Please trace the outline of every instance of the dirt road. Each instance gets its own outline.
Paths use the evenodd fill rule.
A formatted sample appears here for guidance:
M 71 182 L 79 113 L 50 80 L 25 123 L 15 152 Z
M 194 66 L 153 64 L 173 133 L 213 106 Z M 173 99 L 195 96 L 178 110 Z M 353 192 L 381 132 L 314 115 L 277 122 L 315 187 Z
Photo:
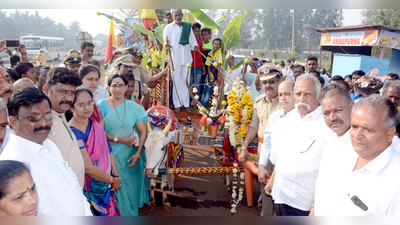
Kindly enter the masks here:
M 168 191 L 168 197 L 172 207 L 172 213 L 165 212 L 162 207 L 162 197 L 160 187 L 160 180 L 156 181 L 157 187 L 155 191 L 155 197 L 157 206 L 155 212 L 149 212 L 147 207 L 140 209 L 140 216 L 230 216 L 231 204 L 230 199 L 231 191 L 227 191 L 221 175 L 181 175 L 177 177 L 175 185 L 175 192 Z M 182 164 L 182 167 L 198 167 L 215 166 L 214 157 L 214 151 L 211 147 L 197 146 L 184 147 L 185 160 Z M 246 197 L 244 193 L 244 198 L 238 206 L 236 216 L 258 216 L 260 213 L 255 206 L 249 208 L 246 203 Z M 255 205 L 260 194 L 260 189 L 258 183 L 254 183 L 254 201 Z

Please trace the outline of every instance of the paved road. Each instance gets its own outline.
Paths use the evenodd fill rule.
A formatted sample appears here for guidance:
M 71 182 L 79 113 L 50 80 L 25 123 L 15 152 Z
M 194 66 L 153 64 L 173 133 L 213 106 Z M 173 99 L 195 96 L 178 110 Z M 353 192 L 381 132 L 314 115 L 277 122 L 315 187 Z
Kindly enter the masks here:
M 5 55 L 1 53 L 0 56 L 4 61 L 5 62 L 4 64 L 7 69 L 10 66 L 8 54 L 5 54 Z M 104 56 L 105 52 L 102 52 L 103 54 L 99 56 L 100 55 L 93 56 L 94 59 L 100 60 L 104 60 L 105 54 Z M 57 66 L 62 63 L 62 60 L 55 60 L 55 65 Z
M 157 187 L 155 193 L 156 202 L 157 206 L 155 211 L 151 212 L 145 207 L 139 210 L 141 216 L 226 216 L 230 216 L 231 205 L 230 200 L 231 191 L 227 191 L 221 175 L 181 175 L 177 177 L 175 185 L 175 193 L 168 191 L 169 200 L 172 206 L 172 213 L 165 212 L 162 207 L 162 198 L 159 179 L 158 178 Z M 182 167 L 199 167 L 214 166 L 214 151 L 212 148 L 203 146 L 184 146 L 185 161 L 182 163 Z M 246 203 L 246 196 L 237 207 L 237 216 L 257 216 L 261 215 L 256 206 L 249 208 Z M 254 202 L 256 203 L 260 193 L 259 185 L 255 182 L 254 189 Z

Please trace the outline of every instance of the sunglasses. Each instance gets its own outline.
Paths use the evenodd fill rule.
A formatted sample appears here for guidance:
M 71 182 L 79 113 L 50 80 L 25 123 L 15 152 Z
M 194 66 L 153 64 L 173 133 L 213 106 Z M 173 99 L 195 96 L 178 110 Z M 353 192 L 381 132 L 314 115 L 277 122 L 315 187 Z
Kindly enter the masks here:
M 38 122 L 43 118 L 47 121 L 49 121 L 53 119 L 53 114 L 50 112 L 42 115 L 35 115 L 29 116 L 17 115 L 17 117 L 20 117 L 28 119 L 31 122 Z
M 278 81 L 274 79 L 272 80 L 268 80 L 260 81 L 260 82 L 262 85 L 271 84 L 271 85 L 276 84 L 274 83 Z

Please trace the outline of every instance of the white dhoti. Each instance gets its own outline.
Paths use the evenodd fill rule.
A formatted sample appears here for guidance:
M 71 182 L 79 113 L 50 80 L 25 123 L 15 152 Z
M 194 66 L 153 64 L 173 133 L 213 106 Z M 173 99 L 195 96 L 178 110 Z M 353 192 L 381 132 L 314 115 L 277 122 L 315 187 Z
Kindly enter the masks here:
M 188 69 L 186 65 L 181 65 L 183 66 L 175 66 L 174 69 L 175 70 L 173 74 L 174 78 L 173 78 L 175 82 L 174 85 L 172 93 L 173 93 L 173 103 L 176 109 L 182 106 L 187 107 L 189 107 L 189 91 L 186 82 L 188 74 Z
M 194 46 L 198 46 L 197 41 L 193 33 L 192 29 L 190 29 L 189 44 L 183 45 L 179 43 L 181 36 L 182 31 L 182 27 L 173 22 L 164 27 L 164 36 L 165 44 L 169 44 L 171 46 L 171 50 L 174 68 L 173 78 L 175 82 L 172 92 L 173 102 L 175 108 L 183 107 L 189 107 L 189 92 L 188 87 L 186 84 L 186 79 L 188 70 L 187 65 L 192 63 L 192 59 L 191 50 L 194 50 Z M 190 82 L 190 80 L 187 81 Z

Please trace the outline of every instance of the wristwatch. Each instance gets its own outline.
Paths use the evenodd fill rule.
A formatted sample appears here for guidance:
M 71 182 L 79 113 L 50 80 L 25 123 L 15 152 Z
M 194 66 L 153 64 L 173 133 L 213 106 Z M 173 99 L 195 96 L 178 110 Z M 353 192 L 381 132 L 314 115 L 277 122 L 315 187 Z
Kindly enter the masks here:
M 117 143 L 119 139 L 118 138 L 116 135 L 113 140 L 114 140 L 115 143 Z

